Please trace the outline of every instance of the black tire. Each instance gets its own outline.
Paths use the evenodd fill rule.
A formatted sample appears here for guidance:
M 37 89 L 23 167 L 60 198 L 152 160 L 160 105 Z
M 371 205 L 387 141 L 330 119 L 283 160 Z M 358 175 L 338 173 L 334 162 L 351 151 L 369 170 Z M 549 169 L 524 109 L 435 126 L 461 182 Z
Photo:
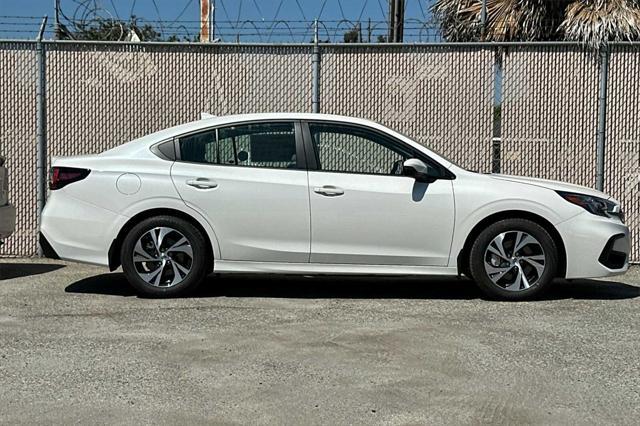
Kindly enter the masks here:
M 526 219 L 515 218 L 501 220 L 485 228 L 477 237 L 471 248 L 469 258 L 469 270 L 474 280 L 485 294 L 492 299 L 517 301 L 534 299 L 540 296 L 549 286 L 555 277 L 558 263 L 558 249 L 553 239 L 546 229 L 537 223 Z M 488 261 L 494 255 L 487 251 L 492 241 L 501 234 L 507 233 L 504 239 L 506 245 L 515 245 L 515 236 L 518 231 L 526 233 L 537 240 L 538 246 L 533 244 L 520 250 L 531 250 L 533 256 L 536 249 L 542 248 L 544 256 L 544 268 L 541 274 L 531 263 L 521 260 L 517 260 L 522 252 L 507 254 L 509 259 L 505 261 L 494 257 L 494 262 L 504 262 L 499 264 L 503 270 L 508 269 L 507 262 L 518 263 L 523 267 L 513 266 L 505 276 L 494 272 L 494 278 L 500 276 L 494 284 L 485 267 L 485 262 L 491 267 Z M 527 272 L 538 279 L 532 280 L 533 284 L 527 288 L 522 284 L 518 284 L 517 275 L 519 270 Z M 521 288 L 513 291 L 507 290 L 503 285 L 513 288 Z M 522 254 L 522 258 L 528 257 Z
M 122 267 L 125 275 L 130 284 L 142 295 L 152 297 L 169 297 L 183 295 L 194 290 L 205 278 L 209 269 L 208 251 L 205 238 L 199 230 L 187 221 L 173 216 L 158 216 L 145 219 L 133 227 L 126 236 L 123 242 L 120 255 Z M 167 260 L 167 268 L 172 270 L 160 271 L 169 277 L 166 282 L 176 276 L 172 267 L 172 256 L 181 256 L 189 268 L 188 273 L 178 275 L 182 280 L 173 285 L 159 286 L 153 285 L 142 278 L 137 269 L 141 269 L 144 273 L 148 267 L 152 273 L 160 262 L 137 263 L 137 268 L 133 259 L 135 247 L 139 239 L 152 230 L 161 227 L 165 227 L 177 231 L 167 235 L 166 239 L 172 238 L 179 239 L 178 232 L 187 239 L 192 251 L 190 263 L 187 254 L 164 252 Z M 155 252 L 154 257 L 161 253 Z M 151 249 L 147 254 L 155 251 Z M 166 250 L 165 246 L 160 250 Z

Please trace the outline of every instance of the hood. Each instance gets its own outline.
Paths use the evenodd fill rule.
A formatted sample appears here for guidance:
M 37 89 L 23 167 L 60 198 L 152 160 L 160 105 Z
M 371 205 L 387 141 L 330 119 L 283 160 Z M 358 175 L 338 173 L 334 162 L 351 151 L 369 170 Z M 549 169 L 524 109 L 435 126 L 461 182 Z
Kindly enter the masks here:
M 562 191 L 583 194 L 608 199 L 612 198 L 610 196 L 600 191 L 584 186 L 557 181 L 536 178 L 496 174 L 491 174 L 490 177 L 497 179 L 511 181 L 533 185 L 557 191 Z

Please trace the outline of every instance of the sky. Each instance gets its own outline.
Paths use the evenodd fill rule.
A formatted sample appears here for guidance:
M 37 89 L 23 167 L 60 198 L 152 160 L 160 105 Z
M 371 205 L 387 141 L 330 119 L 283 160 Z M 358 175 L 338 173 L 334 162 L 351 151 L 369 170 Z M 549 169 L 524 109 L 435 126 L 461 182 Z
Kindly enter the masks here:
M 270 35 L 282 38 L 286 35 L 296 37 L 306 31 L 307 23 L 316 18 L 325 22 L 327 36 L 342 34 L 350 24 L 340 20 L 361 21 L 366 28 L 368 18 L 373 21 L 373 33 L 382 33 L 386 31 L 383 22 L 387 20 L 388 0 L 212 0 L 216 6 L 216 19 L 219 27 L 217 33 L 226 41 L 236 41 L 233 34 L 240 33 L 246 34 L 241 41 L 281 41 L 264 39 Z M 81 16 L 86 11 L 88 17 L 115 17 L 126 20 L 133 14 L 141 21 L 148 21 L 165 34 L 196 34 L 199 17 L 199 0 L 60 0 L 63 13 L 70 18 Z M 47 14 L 53 23 L 55 0 L 0 0 L 0 38 L 33 38 L 37 32 L 40 18 Z M 428 9 L 432 0 L 405 0 L 406 6 L 407 34 L 415 27 L 416 34 L 420 25 L 416 21 L 427 21 L 429 14 Z M 266 29 L 273 28 L 273 21 L 289 21 L 289 27 L 282 23 L 277 24 L 275 32 L 271 33 Z M 49 26 L 46 36 L 52 36 Z

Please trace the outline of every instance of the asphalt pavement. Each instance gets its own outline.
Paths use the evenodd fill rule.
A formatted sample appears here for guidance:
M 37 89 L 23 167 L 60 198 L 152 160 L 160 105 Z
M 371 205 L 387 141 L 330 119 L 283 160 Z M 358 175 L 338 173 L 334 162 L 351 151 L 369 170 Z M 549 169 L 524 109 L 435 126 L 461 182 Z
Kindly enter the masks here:
M 517 303 L 486 301 L 471 281 L 454 279 L 243 276 L 212 277 L 191 297 L 163 300 L 137 298 L 121 273 L 110 273 L 103 268 L 37 259 L 1 259 L 0 264 L 0 423 L 21 424 L 188 424 L 193 423 L 266 424 L 637 424 L 640 413 L 640 268 L 607 280 L 559 281 L 543 300 Z

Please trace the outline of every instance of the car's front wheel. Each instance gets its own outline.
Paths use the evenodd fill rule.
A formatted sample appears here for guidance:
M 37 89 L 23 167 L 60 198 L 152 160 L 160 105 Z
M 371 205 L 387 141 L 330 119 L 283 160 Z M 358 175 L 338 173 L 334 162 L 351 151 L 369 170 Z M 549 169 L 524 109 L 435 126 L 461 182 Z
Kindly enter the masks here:
M 132 228 L 123 241 L 121 252 L 121 263 L 125 274 L 131 285 L 144 295 L 157 297 L 178 295 L 195 288 L 202 282 L 207 272 L 207 248 L 204 237 L 199 230 L 190 223 L 182 219 L 171 216 L 159 216 L 143 220 Z
M 544 227 L 530 220 L 515 218 L 501 220 L 487 227 L 478 235 L 471 249 L 469 263 L 471 275 L 482 290 L 492 298 L 511 300 L 523 300 L 536 297 L 547 288 L 555 277 L 558 263 L 557 245 Z

